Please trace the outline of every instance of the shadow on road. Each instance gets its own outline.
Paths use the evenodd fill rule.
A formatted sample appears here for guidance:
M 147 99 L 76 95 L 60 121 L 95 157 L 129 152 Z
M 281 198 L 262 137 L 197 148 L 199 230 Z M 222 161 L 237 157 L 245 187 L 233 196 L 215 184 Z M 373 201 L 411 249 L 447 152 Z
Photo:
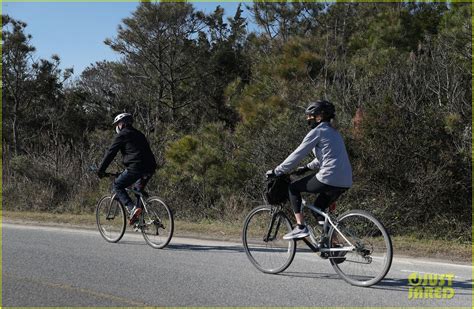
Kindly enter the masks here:
M 244 252 L 243 247 L 237 245 L 233 246 L 219 246 L 205 245 L 183 244 L 175 244 L 171 243 L 162 250 L 167 250 L 190 251 L 224 251 L 239 252 Z M 123 245 L 144 246 L 149 246 L 144 240 L 121 240 L 117 245 Z
M 301 278 L 322 279 L 336 279 L 341 280 L 343 279 L 336 274 L 321 273 L 305 272 L 297 272 L 285 271 L 285 272 L 277 274 L 275 274 L 279 276 L 294 277 Z
M 127 245 L 144 246 L 148 246 L 144 240 L 137 241 L 129 240 L 121 240 L 121 241 L 116 244 L 119 245 Z
M 244 250 L 243 247 L 239 246 L 218 246 L 202 245 L 180 244 L 172 244 L 168 245 L 168 249 L 187 251 L 221 251 L 242 252 L 243 254 Z
M 202 251 L 227 251 L 240 252 L 244 252 L 244 248 L 241 245 L 225 246 L 199 245 L 181 244 L 170 244 L 167 248 L 178 250 Z M 253 247 L 252 252 L 275 252 L 274 248 L 269 249 L 264 247 L 258 249 Z M 303 250 L 298 249 L 298 251 L 303 252 L 313 252 L 308 249 L 301 249 Z M 286 248 L 281 250 L 286 251 Z

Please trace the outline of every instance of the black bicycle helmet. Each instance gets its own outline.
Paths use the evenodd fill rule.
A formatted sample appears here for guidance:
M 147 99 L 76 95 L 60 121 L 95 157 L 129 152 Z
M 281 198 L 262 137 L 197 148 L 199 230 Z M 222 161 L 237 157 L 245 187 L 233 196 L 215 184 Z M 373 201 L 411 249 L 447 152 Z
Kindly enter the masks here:
M 331 102 L 324 100 L 319 100 L 315 102 L 311 102 L 306 109 L 305 112 L 306 115 L 311 116 L 322 115 L 324 118 L 331 119 L 335 117 L 335 107 Z

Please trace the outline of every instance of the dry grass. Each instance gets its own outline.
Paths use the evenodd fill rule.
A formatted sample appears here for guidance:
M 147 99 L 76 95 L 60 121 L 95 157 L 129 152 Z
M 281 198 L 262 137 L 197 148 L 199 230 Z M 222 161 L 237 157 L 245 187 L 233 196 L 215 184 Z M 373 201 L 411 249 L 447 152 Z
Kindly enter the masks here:
M 470 263 L 472 260 L 472 244 L 467 242 L 463 243 L 449 240 L 425 239 L 417 237 L 397 236 L 392 239 L 393 242 L 394 252 L 398 254 L 416 257 L 427 257 L 435 259 L 440 259 L 449 261 Z
M 429 258 L 465 263 L 470 263 L 472 258 L 471 243 L 461 243 L 454 241 L 427 239 L 403 236 L 404 237 L 397 236 L 392 238 L 395 255 Z M 2 216 L 4 222 L 27 224 L 78 227 L 92 229 L 96 229 L 95 214 L 60 214 L 29 212 L 21 212 L 3 211 Z M 227 240 L 240 241 L 241 237 L 242 224 L 242 220 L 238 220 L 231 222 L 207 221 L 194 222 L 180 221 L 175 221 L 175 235 L 179 236 L 196 237 L 206 239 Z
M 51 226 L 64 226 L 77 227 L 89 229 L 96 229 L 96 223 L 95 214 L 59 214 L 40 212 L 23 212 L 3 211 L 2 216 L 3 222 L 8 223 L 27 224 Z M 183 221 L 175 220 L 175 236 L 184 236 L 204 238 L 209 238 L 221 240 L 240 240 L 242 225 L 241 221 L 232 222 L 205 221 L 193 222 Z

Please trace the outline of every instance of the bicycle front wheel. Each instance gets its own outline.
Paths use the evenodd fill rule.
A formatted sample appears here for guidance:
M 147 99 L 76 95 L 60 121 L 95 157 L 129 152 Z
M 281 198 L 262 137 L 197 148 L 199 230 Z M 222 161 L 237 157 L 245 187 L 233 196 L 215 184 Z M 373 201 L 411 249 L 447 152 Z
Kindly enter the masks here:
M 291 223 L 287 216 L 282 212 L 277 211 L 272 207 L 268 205 L 263 205 L 252 210 L 245 219 L 242 238 L 244 249 L 250 261 L 256 268 L 265 273 L 278 273 L 283 271 L 292 263 L 296 250 L 296 242 L 293 240 L 284 240 L 283 235 L 292 231 Z
M 146 201 L 146 205 L 140 219 L 142 235 L 147 243 L 152 247 L 158 249 L 166 247 L 169 243 L 172 237 L 174 229 L 174 221 L 172 212 L 166 204 L 158 197 L 151 197 Z
M 353 210 L 345 213 L 340 216 L 337 221 L 337 228 L 341 233 L 338 232 L 335 228 L 331 228 L 329 235 L 329 248 L 341 250 L 341 251 L 330 252 L 329 257 L 331 264 L 335 270 L 344 280 L 353 285 L 367 287 L 375 284 L 382 280 L 388 272 L 392 263 L 393 251 L 390 236 L 380 221 L 368 212 L 361 210 Z M 351 250 L 344 251 L 344 248 L 349 248 L 351 245 L 355 247 Z
M 126 228 L 126 219 L 125 212 L 123 207 L 118 200 L 114 199 L 110 196 L 105 196 L 99 200 L 96 209 L 96 221 L 98 229 L 101 235 L 105 240 L 109 242 L 114 243 L 118 242 L 123 236 L 125 232 Z

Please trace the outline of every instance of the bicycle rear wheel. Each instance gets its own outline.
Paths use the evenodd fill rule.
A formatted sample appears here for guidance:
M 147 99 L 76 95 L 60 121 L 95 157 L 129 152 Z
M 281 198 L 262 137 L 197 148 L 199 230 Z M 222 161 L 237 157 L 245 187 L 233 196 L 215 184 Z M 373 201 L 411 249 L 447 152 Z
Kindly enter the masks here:
M 146 201 L 146 205 L 140 219 L 140 223 L 142 234 L 146 242 L 152 247 L 158 249 L 166 247 L 169 243 L 172 237 L 174 229 L 174 221 L 172 212 L 166 204 L 162 200 L 157 197 L 151 197 Z
M 345 213 L 340 216 L 337 221 L 337 227 L 348 241 L 355 247 L 353 250 L 347 251 L 330 252 L 329 257 L 331 264 L 335 270 L 344 280 L 353 285 L 367 287 L 375 284 L 382 280 L 388 272 L 391 265 L 393 254 L 391 239 L 381 222 L 368 212 L 361 210 L 353 210 Z M 333 227 L 329 232 L 329 248 L 337 248 L 341 249 L 350 246 L 346 240 Z
M 98 229 L 101 235 L 105 240 L 109 242 L 114 243 L 118 242 L 123 236 L 125 232 L 126 228 L 126 217 L 125 212 L 123 207 L 118 200 L 114 199 L 110 196 L 105 196 L 99 200 L 96 209 L 96 221 Z
M 290 265 L 294 258 L 296 250 L 296 242 L 293 240 L 285 240 L 281 237 L 292 230 L 291 222 L 283 212 L 275 211 L 275 208 L 268 205 L 263 205 L 252 210 L 247 216 L 244 223 L 242 240 L 245 251 L 250 261 L 256 268 L 265 273 L 278 273 L 283 271 Z

